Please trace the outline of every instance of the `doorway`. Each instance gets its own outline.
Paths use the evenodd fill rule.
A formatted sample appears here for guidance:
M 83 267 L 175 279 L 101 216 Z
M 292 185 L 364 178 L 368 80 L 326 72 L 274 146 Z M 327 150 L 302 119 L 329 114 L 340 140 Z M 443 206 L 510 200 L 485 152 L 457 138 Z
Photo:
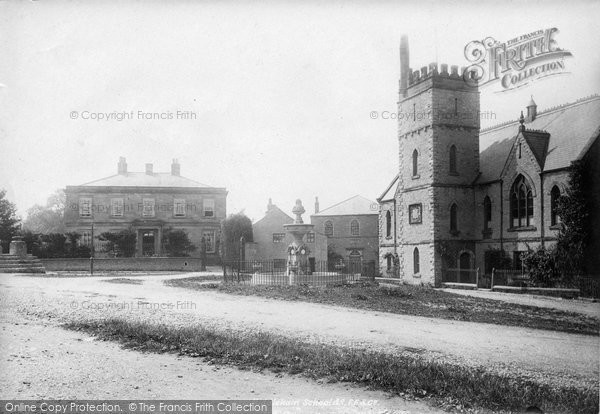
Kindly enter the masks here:
M 472 272 L 471 271 L 471 254 L 467 252 L 462 252 L 459 257 L 459 266 L 460 270 L 459 275 L 459 283 L 469 283 L 470 276 Z
M 154 230 L 144 230 L 142 233 L 142 256 L 147 257 L 154 256 L 156 252 L 155 246 L 156 238 Z

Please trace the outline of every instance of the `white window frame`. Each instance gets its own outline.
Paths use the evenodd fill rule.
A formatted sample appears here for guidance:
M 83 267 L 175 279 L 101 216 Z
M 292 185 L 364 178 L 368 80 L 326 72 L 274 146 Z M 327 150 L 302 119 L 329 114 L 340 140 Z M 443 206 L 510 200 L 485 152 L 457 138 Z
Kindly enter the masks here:
M 111 216 L 114 217 L 123 217 L 124 215 L 124 199 L 122 198 L 112 198 L 111 201 Z
M 174 199 L 173 210 L 173 216 L 176 217 L 185 217 L 186 215 L 186 203 L 185 199 Z
M 93 201 L 91 197 L 83 197 L 79 198 L 79 216 L 82 217 L 92 217 L 92 205 Z
M 272 236 L 273 243 L 283 243 L 285 240 L 285 233 L 273 233 Z
M 202 237 L 204 237 L 206 245 L 206 253 L 215 253 L 216 251 L 216 240 L 215 231 L 211 230 L 209 231 L 203 231 L 202 233 Z
M 215 211 L 215 200 L 213 199 L 204 199 L 203 202 L 203 217 L 214 217 L 216 216 Z M 209 213 L 210 211 L 210 214 L 206 214 Z

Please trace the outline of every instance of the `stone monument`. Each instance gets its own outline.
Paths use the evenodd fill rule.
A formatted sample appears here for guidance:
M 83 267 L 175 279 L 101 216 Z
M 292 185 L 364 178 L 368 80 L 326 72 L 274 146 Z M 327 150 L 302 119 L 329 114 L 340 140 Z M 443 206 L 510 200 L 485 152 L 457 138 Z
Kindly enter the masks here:
M 313 224 L 304 224 L 301 216 L 305 211 L 300 199 L 297 199 L 292 211 L 295 216 L 294 223 L 283 225 L 284 229 L 288 234 L 292 235 L 293 239 L 287 250 L 288 251 L 287 268 L 286 273 L 289 279 L 289 284 L 294 285 L 298 283 L 298 276 L 310 274 L 309 257 L 310 250 L 304 242 L 304 236 L 315 228 Z

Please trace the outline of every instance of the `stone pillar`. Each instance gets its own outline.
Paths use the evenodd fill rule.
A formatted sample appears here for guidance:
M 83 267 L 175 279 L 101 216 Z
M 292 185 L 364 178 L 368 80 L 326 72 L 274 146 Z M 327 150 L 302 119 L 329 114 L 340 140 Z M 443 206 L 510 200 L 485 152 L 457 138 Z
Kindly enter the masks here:
M 21 236 L 15 236 L 11 242 L 9 248 L 9 254 L 12 255 L 18 256 L 23 258 L 27 256 L 27 247 L 25 242 L 23 241 Z

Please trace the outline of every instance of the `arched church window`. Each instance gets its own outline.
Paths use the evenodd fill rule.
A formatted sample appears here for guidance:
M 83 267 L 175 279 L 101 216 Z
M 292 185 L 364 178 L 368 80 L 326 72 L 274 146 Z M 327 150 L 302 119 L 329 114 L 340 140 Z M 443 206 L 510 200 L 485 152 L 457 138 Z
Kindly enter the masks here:
M 523 175 L 519 175 L 514 182 L 511 191 L 510 201 L 511 203 L 511 223 L 514 228 L 529 226 L 534 225 L 534 212 L 533 197 L 531 188 L 525 179 Z
M 555 225 L 559 223 L 560 223 L 560 217 L 558 214 L 558 201 L 561 195 L 560 190 L 557 185 L 553 186 L 553 187 L 551 191 L 551 225 Z
M 450 146 L 449 155 L 449 172 L 452 173 L 457 173 L 457 149 L 455 145 Z
M 413 151 L 412 158 L 412 173 L 413 177 L 417 176 L 418 174 L 418 152 L 416 149 Z
M 414 274 L 416 274 L 420 273 L 420 257 L 418 248 L 415 247 L 413 251 L 413 268 Z
M 360 234 L 360 229 L 358 220 L 352 220 L 350 224 L 350 230 L 351 236 L 359 236 Z
M 391 214 L 389 210 L 386 213 L 386 237 L 391 237 L 392 221 Z

